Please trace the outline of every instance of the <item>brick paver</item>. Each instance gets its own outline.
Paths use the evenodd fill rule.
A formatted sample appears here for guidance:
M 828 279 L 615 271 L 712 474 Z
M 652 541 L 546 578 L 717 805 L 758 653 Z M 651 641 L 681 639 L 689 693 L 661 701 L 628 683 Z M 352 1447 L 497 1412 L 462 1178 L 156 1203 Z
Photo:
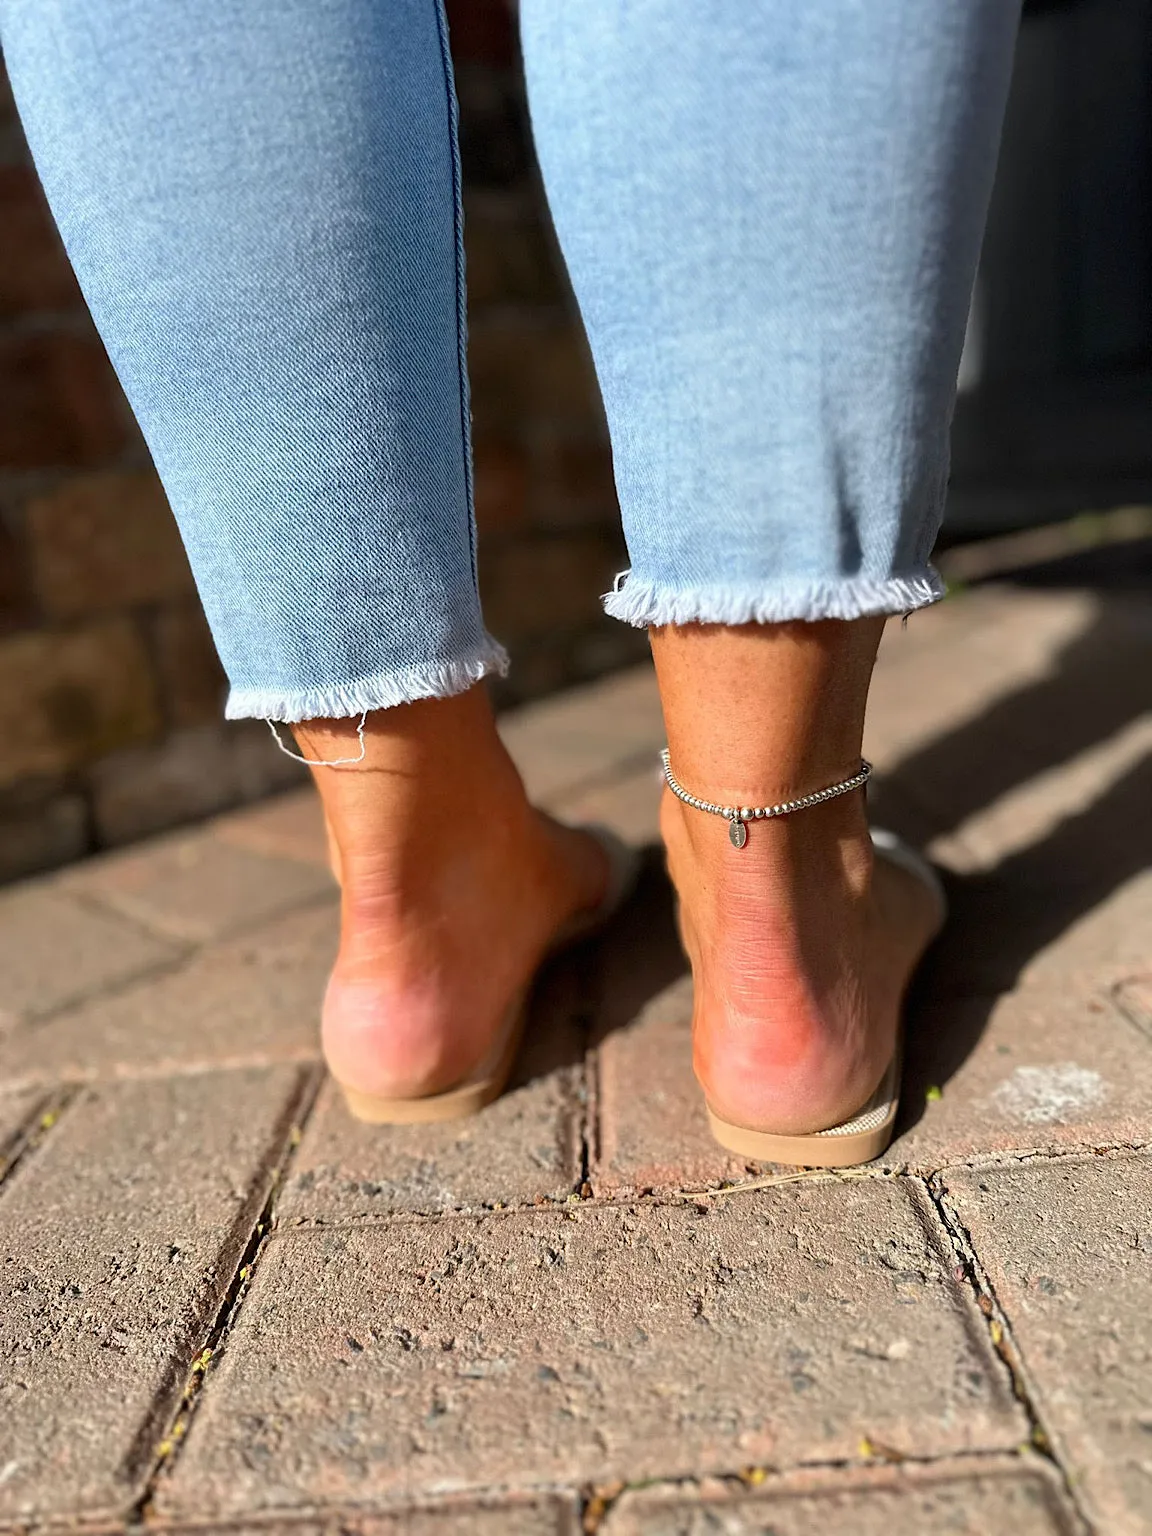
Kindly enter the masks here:
M 662 780 L 656 748 L 646 753 L 639 765 L 625 770 L 613 778 L 556 798 L 550 806 L 554 813 L 573 824 L 599 824 L 608 827 L 628 843 L 638 846 L 659 843 L 659 810 Z
M 973 781 L 1015 783 L 1034 755 L 1030 744 L 1039 711 L 1026 705 L 1037 692 L 1052 687 L 1052 678 L 1069 651 L 1091 634 L 1100 608 L 1099 599 L 1087 592 L 1029 592 L 992 587 L 959 595 L 940 605 L 913 615 L 906 630 L 895 624 L 887 627 L 869 699 L 864 750 L 881 773 L 912 768 L 920 796 L 948 819 L 960 804 L 985 805 L 989 799 L 973 796 Z
M 1152 1208 L 1152 898 L 1148 696 L 1152 614 L 1125 594 L 987 585 L 888 629 L 868 726 L 872 817 L 927 846 L 946 872 L 953 917 L 913 992 L 901 1132 L 879 1169 L 716 1193 L 764 1173 L 714 1146 L 691 1069 L 689 988 L 660 849 L 647 847 L 637 890 L 602 934 L 567 954 L 542 977 L 513 1091 L 474 1122 L 420 1129 L 357 1125 L 330 1084 L 313 1102 L 320 1002 L 339 927 L 318 802 L 309 788 L 7 892 L 0 899 L 0 1520 L 122 1531 L 130 1505 L 152 1526 L 227 1533 L 526 1536 L 648 1536 L 985 1533 L 1070 1536 L 1086 1509 L 1101 1536 L 1149 1529 L 1147 1211 Z M 533 794 L 566 819 L 605 821 L 638 846 L 657 842 L 659 705 L 650 667 L 638 667 L 501 721 Z M 246 1249 L 252 1285 L 232 1293 L 215 1361 L 174 1433 L 171 1414 Z M 280 1158 L 270 1233 L 254 1231 Z M 960 1234 L 954 1251 L 927 1188 Z
M 701 1188 L 713 1183 L 743 1179 L 758 1167 L 723 1150 L 710 1134 L 702 1092 L 692 1071 L 691 1046 L 692 989 L 687 976 L 650 1002 L 634 1020 L 605 1036 L 597 1052 L 599 1131 L 590 1175 L 597 1194 L 612 1197 L 655 1191 Z
M 0 1093 L 0 1176 L 5 1171 L 6 1163 L 13 1149 L 19 1146 L 29 1127 L 30 1118 L 44 1099 L 44 1094 L 34 1088 L 10 1093 Z
M 318 1019 L 325 981 L 336 951 L 338 918 L 334 903 L 292 914 L 236 940 L 201 953 L 165 975 L 0 1036 L 0 1082 L 76 1079 L 187 1070 L 216 1065 L 242 1065 L 272 1059 L 314 1059 L 319 1052 Z
M 1121 723 L 1115 732 L 1083 750 L 1061 757 L 1050 743 L 1039 742 L 1034 773 L 967 817 L 962 822 L 964 847 L 970 859 L 963 871 L 975 873 L 994 869 L 1007 859 L 1076 834 L 1086 823 L 1079 819 L 1099 814 L 1098 803 L 1122 792 L 1125 779 L 1152 755 L 1152 711 L 1128 723 Z M 1078 859 L 1069 871 L 1073 879 L 1100 871 L 1101 861 L 1086 860 L 1082 866 Z M 1117 848 L 1113 846 L 1106 867 L 1115 876 Z M 1146 670 L 1152 676 L 1152 646 Z M 1027 872 L 1028 865 L 1016 866 Z
M 277 796 L 269 800 L 220 817 L 212 824 L 212 831 L 221 840 L 271 857 L 295 859 L 327 867 L 328 850 L 319 798 L 311 786 Z
M 113 914 L 90 909 L 40 884 L 25 890 L 17 887 L 0 898 L 0 1029 L 25 1016 L 39 1016 L 98 991 L 126 981 L 176 957 L 179 949 Z
M 742 1177 L 750 1166 L 722 1151 L 709 1134 L 703 1100 L 691 1068 L 691 988 L 660 853 L 648 858 L 634 897 L 603 936 L 599 953 L 599 981 L 590 1077 L 597 1111 L 590 1146 L 590 1175 L 596 1194 L 612 1198 L 651 1190 L 694 1189 L 720 1180 Z
M 1111 998 L 1123 1017 L 1152 1044 L 1152 973 L 1142 972 L 1123 978 L 1111 988 Z
M 1032 1152 L 1054 1152 L 1152 1140 L 1152 1047 L 1105 993 L 1089 990 L 1022 989 L 999 998 L 923 1001 L 912 1017 L 905 1077 L 903 1122 L 907 1127 L 895 1140 L 884 1161 L 928 1170 L 973 1157 Z
M 531 797 L 547 804 L 654 759 L 664 740 L 663 723 L 650 667 L 632 669 L 587 687 L 575 689 L 501 721 L 501 733 L 521 771 Z
M 500 1206 L 566 1198 L 581 1182 L 579 1077 L 555 1070 L 509 1091 L 481 1119 L 420 1127 L 363 1125 L 350 1117 L 338 1088 L 326 1085 L 281 1200 L 280 1209 L 285 1221 L 343 1221 L 385 1216 L 400 1211 L 430 1212 Z
M 602 1536 L 830 1536 L 988 1536 L 1072 1536 L 1078 1529 L 1056 1477 L 1035 1457 L 1023 1463 L 954 1464 L 935 1469 L 885 1467 L 873 1473 L 858 1471 L 832 1477 L 825 1473 L 778 1478 L 756 1493 L 687 1496 L 676 1488 L 624 1494 L 601 1526 Z
M 185 835 L 160 841 L 137 852 L 102 859 L 65 880 L 69 888 L 81 890 L 95 901 L 158 933 L 197 943 L 231 936 L 332 892 L 335 886 L 327 870 L 299 860 L 271 857 L 202 835 Z
M 1152 1528 L 1152 1408 L 1149 1395 L 1152 1349 L 1147 1320 L 1152 1312 L 1152 1161 L 1142 1158 L 1069 1160 L 947 1174 L 943 1186 L 972 1239 L 1022 1353 L 1028 1383 L 1089 1512 L 1107 1536 L 1141 1536 Z
M 300 1102 L 303 1081 L 298 1069 L 276 1068 L 88 1089 L 37 1151 L 21 1163 L 0 1196 L 5 1262 L 0 1279 L 0 1421 L 4 1478 L 0 1479 L 0 1519 L 42 1519 L 74 1512 L 92 1518 L 124 1513 L 138 1492 L 187 1371 L 232 1277 Z
M 1109 987 L 1147 966 L 1152 952 L 1152 871 L 1138 875 L 1128 867 L 1135 858 L 1145 865 L 1152 854 L 1141 838 L 1152 793 L 1133 793 L 1122 817 L 1099 817 L 1097 833 L 1064 852 L 1057 846 L 1050 857 L 1035 856 L 1033 872 L 1001 866 L 993 875 L 950 882 L 951 918 L 926 969 L 926 992 L 991 995 L 1019 987 Z M 1078 858 L 1106 860 L 1105 848 L 1112 846 L 1116 868 L 1108 876 L 1093 880 Z
M 525 1486 L 735 1470 L 748 1463 L 784 1464 L 858 1456 L 862 1438 L 927 1455 L 1017 1445 L 1026 1429 L 981 1319 L 953 1277 L 954 1262 L 912 1189 L 870 1180 L 868 1187 L 841 1182 L 743 1197 L 719 1208 L 576 1206 L 572 1210 L 393 1224 L 389 1229 L 293 1233 L 272 1239 L 171 1482 L 159 1491 L 160 1508 L 171 1514 L 219 1514 L 353 1497 L 405 1498 L 474 1487 Z
M 453 1501 L 436 1506 L 391 1513 L 367 1513 L 361 1510 L 339 1510 L 320 1518 L 279 1520 L 273 1525 L 267 1523 L 154 1527 L 169 1536 L 195 1531 L 196 1536 L 578 1536 L 580 1525 L 576 1500 L 560 1498 L 519 1499 L 481 1504 Z
M 433 1126 L 376 1126 L 359 1123 L 349 1115 L 339 1090 L 331 1083 L 324 1090 L 298 1152 L 278 1208 L 283 1221 L 343 1221 L 384 1216 L 397 1211 L 433 1211 L 530 1203 L 567 1198 L 580 1185 L 584 1103 L 582 1063 L 584 1040 L 579 1018 L 583 1002 L 580 972 L 575 960 L 558 963 L 544 979 L 532 1004 L 524 1047 L 510 1090 L 481 1117 Z

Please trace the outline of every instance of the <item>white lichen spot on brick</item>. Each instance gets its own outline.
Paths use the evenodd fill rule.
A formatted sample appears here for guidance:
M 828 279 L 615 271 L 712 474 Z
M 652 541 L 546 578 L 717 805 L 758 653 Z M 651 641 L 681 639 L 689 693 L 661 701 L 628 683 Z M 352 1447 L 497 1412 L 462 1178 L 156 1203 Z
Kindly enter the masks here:
M 993 1102 L 1007 1115 L 1028 1124 L 1062 1123 L 1072 1116 L 1102 1102 L 1108 1093 L 1104 1081 L 1099 1073 L 1068 1061 L 1045 1066 L 1020 1066 L 991 1095 Z

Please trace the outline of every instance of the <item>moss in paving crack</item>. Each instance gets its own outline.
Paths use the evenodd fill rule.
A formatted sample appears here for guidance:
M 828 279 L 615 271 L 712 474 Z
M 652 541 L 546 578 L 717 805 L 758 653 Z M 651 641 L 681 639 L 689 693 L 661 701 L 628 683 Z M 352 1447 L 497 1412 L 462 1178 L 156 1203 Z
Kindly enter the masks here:
M 207 1346 L 192 1363 L 182 1396 L 181 1406 L 167 1436 L 158 1443 L 154 1453 L 158 1461 L 163 1461 L 171 1455 L 176 1445 L 187 1433 L 190 1409 L 213 1358 L 213 1349 Z

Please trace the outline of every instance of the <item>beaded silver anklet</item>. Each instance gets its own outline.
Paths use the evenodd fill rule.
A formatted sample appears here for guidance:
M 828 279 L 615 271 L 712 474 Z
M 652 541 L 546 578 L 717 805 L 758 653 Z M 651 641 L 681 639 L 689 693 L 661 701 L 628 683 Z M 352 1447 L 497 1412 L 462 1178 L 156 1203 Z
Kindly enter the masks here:
M 671 769 L 669 752 L 667 747 L 660 752 L 664 777 L 671 791 L 684 803 L 698 810 L 723 817 L 729 821 L 729 839 L 735 847 L 742 848 L 748 840 L 748 821 L 780 817 L 850 792 L 866 784 L 872 772 L 872 765 L 862 758 L 860 771 L 849 778 L 805 796 L 766 807 L 748 807 L 722 806 L 693 796 L 677 781 Z

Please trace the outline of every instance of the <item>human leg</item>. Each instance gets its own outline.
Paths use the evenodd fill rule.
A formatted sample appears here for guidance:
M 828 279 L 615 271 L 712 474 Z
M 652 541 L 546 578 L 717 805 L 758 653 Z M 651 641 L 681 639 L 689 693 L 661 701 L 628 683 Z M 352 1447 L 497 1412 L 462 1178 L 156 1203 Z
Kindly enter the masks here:
M 230 683 L 228 714 L 296 722 L 307 756 L 356 756 L 355 722 L 367 711 L 364 761 L 354 769 L 315 769 L 339 850 L 344 892 L 343 946 L 325 1014 L 325 1041 L 340 1075 L 367 1091 L 427 1092 L 470 1068 L 558 926 L 597 895 L 604 873 L 597 849 L 531 813 L 476 681 L 503 666 L 502 652 L 484 630 L 477 596 L 471 504 L 455 105 L 441 10 L 434 0 L 273 0 L 255 7 L 238 0 L 0 0 L 0 39 L 37 166 L 96 322 L 140 422 L 178 520 Z
M 770 803 L 818 788 L 858 767 L 863 710 L 882 617 L 931 602 L 943 591 L 928 559 L 942 509 L 955 378 L 1005 100 L 1017 17 L 1013 6 L 987 0 L 960 7 L 847 2 L 726 7 L 679 0 L 590 0 L 576 8 L 522 0 L 522 28 L 532 116 L 545 182 L 598 369 L 608 415 L 631 568 L 605 605 L 622 620 L 650 626 L 674 768 L 694 794 L 721 803 Z M 903 870 L 873 860 L 860 794 L 753 827 L 747 847 L 735 851 L 713 821 L 666 795 L 662 819 L 696 976 L 696 1064 L 712 1104 L 740 1122 L 785 1131 L 816 1130 L 860 1107 L 891 1057 L 899 997 L 935 919 L 930 894 Z

